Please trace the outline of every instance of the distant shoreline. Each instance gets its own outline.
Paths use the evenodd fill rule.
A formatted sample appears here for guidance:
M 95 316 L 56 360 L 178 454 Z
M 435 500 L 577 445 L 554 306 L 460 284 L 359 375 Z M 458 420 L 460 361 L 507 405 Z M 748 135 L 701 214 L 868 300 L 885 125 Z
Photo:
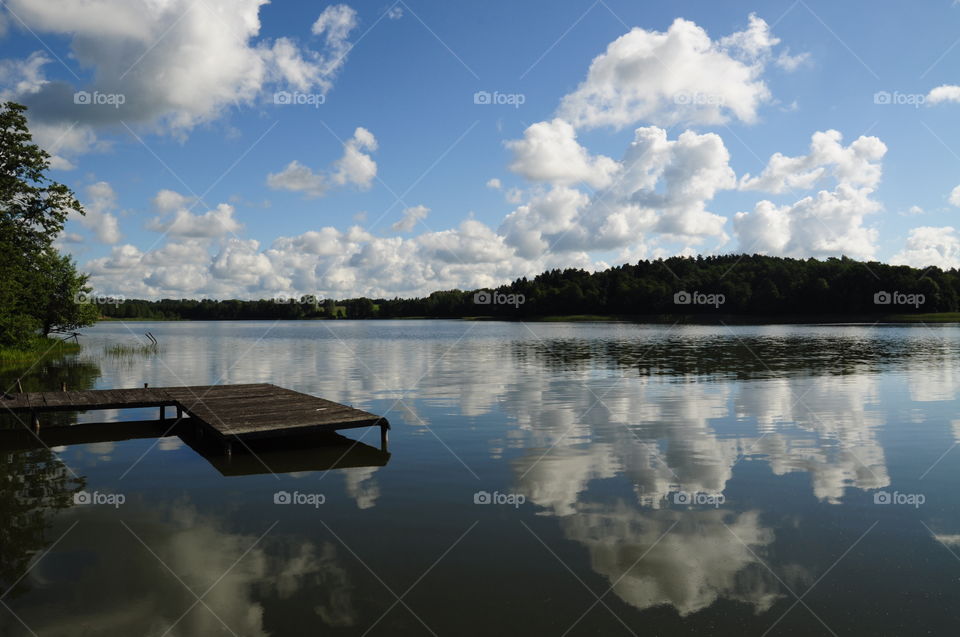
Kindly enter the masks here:
M 613 316 L 584 314 L 570 315 L 528 316 L 514 319 L 498 316 L 434 317 L 429 316 L 384 318 L 375 317 L 359 319 L 331 319 L 321 318 L 299 319 L 234 318 L 228 319 L 160 319 L 103 317 L 98 322 L 150 323 L 157 322 L 240 322 L 263 321 L 300 322 L 331 321 L 401 321 L 426 320 L 496 322 L 559 323 L 588 323 L 592 322 L 661 325 L 782 325 L 799 324 L 822 325 L 920 324 L 935 323 L 939 324 L 960 323 L 960 312 L 920 314 L 899 314 L 876 316 L 834 315 L 813 316 L 803 315 L 771 316 L 694 314 L 690 315 L 665 315 Z

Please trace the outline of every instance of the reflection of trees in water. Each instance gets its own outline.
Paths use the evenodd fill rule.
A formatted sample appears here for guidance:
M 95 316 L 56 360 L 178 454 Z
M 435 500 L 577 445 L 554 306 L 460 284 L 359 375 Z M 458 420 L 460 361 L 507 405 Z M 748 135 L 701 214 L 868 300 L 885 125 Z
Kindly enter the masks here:
M 32 558 L 47 547 L 55 539 L 48 536 L 57 511 L 73 505 L 73 494 L 84 487 L 86 480 L 74 476 L 52 451 L 46 448 L 26 451 L 0 452 L 0 587 L 5 590 L 24 574 Z M 64 382 L 69 389 L 88 389 L 93 387 L 101 372 L 97 364 L 68 357 L 46 359 L 34 365 L 19 364 L 0 367 L 0 389 L 14 391 L 19 377 L 23 391 L 42 391 L 59 390 Z M 76 414 L 67 412 L 43 414 L 43 424 L 66 425 L 76 423 Z M 21 428 L 30 424 L 23 415 L 15 416 L 0 408 L 0 427 Z M 30 578 L 23 578 L 9 595 L 19 595 L 29 589 Z
M 942 338 L 927 334 L 914 338 L 906 338 L 901 334 L 886 337 L 881 329 L 878 333 L 865 332 L 861 329 L 848 335 L 816 333 L 773 335 L 686 332 L 684 327 L 668 332 L 659 331 L 649 338 L 610 339 L 557 338 L 516 341 L 512 343 L 514 358 L 521 361 L 535 360 L 549 370 L 562 370 L 614 366 L 638 369 L 641 375 L 712 375 L 736 378 L 781 376 L 785 374 L 845 374 L 875 370 L 884 365 L 901 363 L 906 359 L 941 362 L 960 358 L 960 347 L 954 344 L 946 349 Z
M 19 377 L 24 391 L 58 391 L 61 387 L 61 383 L 66 383 L 68 389 L 73 390 L 91 389 L 101 374 L 100 366 L 90 360 L 82 360 L 72 356 L 45 359 L 33 365 L 21 363 L 16 365 L 0 366 L 0 385 L 5 391 L 14 386 Z
M 75 478 L 50 450 L 35 450 L 0 454 L 0 588 L 5 590 L 24 574 L 32 557 L 45 548 L 54 540 L 48 535 L 56 511 L 71 506 L 73 493 L 83 488 L 85 481 L 81 478 Z M 11 595 L 23 594 L 28 588 L 28 578 L 18 582 Z
M 17 391 L 16 382 L 20 378 L 22 388 L 24 392 L 41 391 L 59 391 L 64 383 L 68 390 L 82 390 L 94 388 L 96 381 L 101 375 L 101 369 L 96 363 L 88 360 L 80 360 L 73 356 L 46 359 L 32 366 L 28 364 L 19 364 L 15 366 L 0 367 L 0 391 L 13 393 Z M 41 416 L 44 424 L 57 425 L 67 425 L 76 423 L 76 415 L 71 412 L 48 412 Z M 24 415 L 15 416 L 0 407 L 0 427 L 21 427 L 28 423 Z

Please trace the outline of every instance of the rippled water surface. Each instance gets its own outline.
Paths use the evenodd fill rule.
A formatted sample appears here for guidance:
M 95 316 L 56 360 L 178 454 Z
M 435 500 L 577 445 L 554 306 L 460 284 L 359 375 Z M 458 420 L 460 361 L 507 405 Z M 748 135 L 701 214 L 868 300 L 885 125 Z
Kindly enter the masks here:
M 960 625 L 960 427 L 960 329 L 953 327 L 842 326 L 708 327 L 412 321 L 102 323 L 84 332 L 82 355 L 0 373 L 5 389 L 23 374 L 25 389 L 69 389 L 269 382 L 385 415 L 393 425 L 388 456 L 378 451 L 379 430 L 347 430 L 345 443 L 219 456 L 176 437 L 136 437 L 121 426 L 95 440 L 45 449 L 9 414 L 0 431 L 0 634 L 7 635 L 492 635 L 954 635 Z M 154 418 L 155 409 L 46 417 L 51 424 Z M 161 342 L 160 353 L 116 353 L 110 346 L 133 343 L 148 329 Z M 99 495 L 102 504 L 76 502 L 77 492 Z

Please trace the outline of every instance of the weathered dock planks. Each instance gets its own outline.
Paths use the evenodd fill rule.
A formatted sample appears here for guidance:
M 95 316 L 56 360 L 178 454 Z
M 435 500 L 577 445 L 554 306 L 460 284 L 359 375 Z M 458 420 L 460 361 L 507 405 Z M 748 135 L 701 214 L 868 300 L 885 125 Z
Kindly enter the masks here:
M 313 396 L 265 383 L 248 384 L 49 392 L 29 392 L 0 397 L 0 414 L 4 409 L 16 413 L 29 413 L 35 426 L 40 427 L 39 414 L 45 412 L 160 407 L 160 420 L 166 420 L 166 407 L 175 407 L 178 421 L 188 417 L 203 432 L 208 432 L 222 439 L 229 452 L 231 441 L 275 438 L 329 432 L 360 427 L 377 426 L 381 428 L 381 448 L 386 449 L 389 423 L 386 419 L 368 412 Z

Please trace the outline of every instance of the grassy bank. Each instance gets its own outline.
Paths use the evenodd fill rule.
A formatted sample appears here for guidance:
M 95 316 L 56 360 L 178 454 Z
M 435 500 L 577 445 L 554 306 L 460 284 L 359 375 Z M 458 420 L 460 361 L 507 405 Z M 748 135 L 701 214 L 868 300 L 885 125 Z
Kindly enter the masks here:
M 80 352 L 81 346 L 76 343 L 67 343 L 59 339 L 51 338 L 38 338 L 19 347 L 0 347 L 0 364 L 31 363 L 42 358 Z

